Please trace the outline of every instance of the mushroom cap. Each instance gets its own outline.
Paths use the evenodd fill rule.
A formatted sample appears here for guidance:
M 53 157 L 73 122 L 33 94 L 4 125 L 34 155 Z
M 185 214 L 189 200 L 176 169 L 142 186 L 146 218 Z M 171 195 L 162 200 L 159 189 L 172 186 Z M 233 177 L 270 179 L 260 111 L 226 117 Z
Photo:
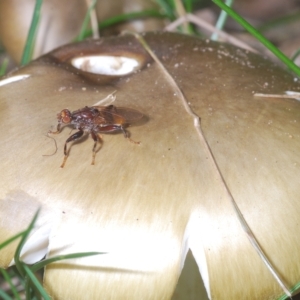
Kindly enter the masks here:
M 188 113 L 183 100 L 167 79 L 166 75 L 134 36 L 130 35 L 93 40 L 68 45 L 53 51 L 11 74 L 7 79 L 27 75 L 26 79 L 1 86 L 0 101 L 1 138 L 0 211 L 0 242 L 25 228 L 38 208 L 42 208 L 36 228 L 28 241 L 28 252 L 33 251 L 33 241 L 45 242 L 50 256 L 76 252 L 102 251 L 107 254 L 50 264 L 46 269 L 44 285 L 55 299 L 167 299 L 171 297 L 180 274 L 187 251 L 191 249 L 196 260 L 209 295 L 214 299 L 275 299 L 284 293 L 250 243 L 224 187 L 225 183 L 262 249 L 289 289 L 299 280 L 300 241 L 293 234 L 299 231 L 300 125 L 300 102 L 294 99 L 256 97 L 253 93 L 282 94 L 287 90 L 300 91 L 299 80 L 262 57 L 232 46 L 174 33 L 147 33 L 142 36 L 180 88 L 193 112 L 200 117 L 203 136 L 199 136 L 194 123 L 195 119 Z M 143 113 L 144 118 L 128 128 L 131 138 L 141 142 L 139 146 L 129 142 L 120 134 L 102 134 L 103 143 L 96 155 L 96 163 L 91 167 L 93 140 L 87 136 L 71 145 L 68 159 L 64 168 L 59 168 L 62 160 L 64 143 L 70 135 L 70 127 L 64 127 L 60 134 L 55 135 L 58 151 L 53 156 L 42 156 L 53 153 L 55 146 L 46 133 L 57 126 L 56 114 L 65 108 L 72 111 L 98 104 L 135 109 Z M 92 63 L 91 57 L 98 57 L 103 65 L 102 55 L 112 57 L 119 62 L 121 56 L 137 62 L 128 72 L 110 74 L 97 66 L 97 59 Z M 5 268 L 11 262 L 16 243 L 1 250 L 0 265 Z M 209 146 L 224 181 L 220 177 L 205 145 L 205 140 Z M 116 90 L 116 99 L 100 101 Z M 85 63 L 79 65 L 74 62 L 85 57 Z M 36 253 L 29 262 L 40 259 Z M 121 70 L 124 62 L 114 67 Z

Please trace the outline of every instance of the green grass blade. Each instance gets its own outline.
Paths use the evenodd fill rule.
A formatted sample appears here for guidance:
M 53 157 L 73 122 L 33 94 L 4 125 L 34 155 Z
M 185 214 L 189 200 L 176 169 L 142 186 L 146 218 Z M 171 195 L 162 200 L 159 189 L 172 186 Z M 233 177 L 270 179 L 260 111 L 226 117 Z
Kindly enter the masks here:
M 227 12 L 229 16 L 230 16 L 241 25 L 250 33 L 255 37 L 274 54 L 279 59 L 289 68 L 296 74 L 300 77 L 300 68 L 276 47 L 268 40 L 261 34 L 251 25 L 244 19 L 229 7 L 220 0 L 212 0 L 213 2 L 226 12 Z
M 31 24 L 26 42 L 21 61 L 21 65 L 25 65 L 26 64 L 31 60 L 34 46 L 35 42 L 35 39 L 37 31 L 39 21 L 40 17 L 40 13 L 42 2 L 44 0 L 36 0 L 36 2 L 32 19 Z
M 91 4 L 88 9 L 86 14 L 82 25 L 81 28 L 80 32 L 77 38 L 76 37 L 76 41 L 81 41 L 83 40 L 85 36 L 85 32 L 87 31 L 88 24 L 90 20 L 90 16 L 91 12 L 94 8 L 97 2 L 97 0 L 93 0 Z
M 192 13 L 193 9 L 193 0 L 187 0 L 183 1 L 183 2 L 185 9 L 186 13 L 189 14 L 187 13 Z M 194 25 L 190 23 L 188 23 L 188 33 L 192 35 L 197 35 L 197 32 Z
M 155 2 L 159 5 L 161 9 L 167 17 L 168 19 L 172 21 L 175 20 L 176 17 L 174 13 L 175 12 L 175 8 L 174 3 L 169 1 L 163 0 L 156 0 Z
M 0 289 L 0 299 L 7 300 L 14 300 L 14 299 L 10 297 L 10 296 Z
M 19 233 L 12 237 L 0 244 L 0 250 L 15 240 L 22 236 L 25 232 L 26 231 L 23 231 Z
M 185 2 L 184 0 L 185 8 L 187 13 L 192 13 L 193 7 L 193 1 L 191 0 L 186 0 Z
M 91 256 L 96 255 L 107 254 L 103 252 L 84 252 L 82 253 L 74 253 L 65 255 L 61 255 L 46 259 L 35 264 L 31 267 L 31 269 L 34 273 L 35 272 L 40 269 L 51 263 L 67 259 L 72 259 L 77 258 Z
M 29 284 L 27 284 L 25 288 L 25 292 L 26 298 L 24 299 L 28 300 L 31 300 L 32 298 L 31 292 Z M 29 279 L 28 280 L 29 282 Z
M 298 49 L 292 57 L 291 60 L 295 61 L 296 59 L 300 54 L 300 49 Z
M 14 299 L 19 300 L 21 299 L 16 288 L 12 282 L 10 277 L 7 271 L 1 268 L 0 267 L 0 271 L 4 279 L 6 280 L 9 285 L 12 292 L 14 296 Z
M 7 69 L 8 63 L 9 62 L 8 58 L 5 58 L 2 63 L 1 67 L 0 68 L 0 77 L 4 75 L 5 75 Z
M 35 276 L 34 274 L 26 264 L 23 264 L 23 267 L 27 275 L 28 276 L 35 287 L 39 292 L 44 299 L 47 300 L 51 300 L 51 299 L 47 293 L 44 289 L 43 287 Z
M 257 30 L 261 32 L 262 32 L 273 29 L 277 27 L 281 27 L 294 22 L 298 22 L 300 17 L 300 12 L 299 10 L 297 11 L 292 13 L 288 15 L 281 16 L 275 19 L 265 22 L 261 25 L 257 27 Z
M 27 275 L 25 278 L 25 290 L 26 300 L 31 300 L 33 298 L 32 294 L 32 290 L 30 284 L 30 279 Z
M 27 277 L 26 275 L 25 279 L 24 288 L 26 299 L 27 300 L 42 300 L 41 295 L 40 295 L 38 290 L 32 283 L 28 275 Z
M 292 294 L 296 292 L 297 291 L 299 291 L 300 287 L 300 282 L 299 282 L 291 288 L 290 291 Z M 277 299 L 279 300 L 286 300 L 291 298 L 285 294 L 283 295 L 282 296 Z
M 24 271 L 22 262 L 20 260 L 20 255 L 22 248 L 24 245 L 28 236 L 33 228 L 39 214 L 40 209 L 38 209 L 38 210 L 35 214 L 31 222 L 28 227 L 24 232 L 20 242 L 19 243 L 14 256 L 15 263 L 18 270 L 21 276 L 24 277 Z

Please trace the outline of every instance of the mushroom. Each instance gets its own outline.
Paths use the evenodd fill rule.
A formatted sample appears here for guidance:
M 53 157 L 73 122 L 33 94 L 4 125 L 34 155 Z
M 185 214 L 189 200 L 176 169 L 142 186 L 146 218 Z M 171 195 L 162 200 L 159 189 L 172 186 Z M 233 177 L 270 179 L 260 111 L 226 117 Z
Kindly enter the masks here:
M 33 249 L 34 242 L 40 241 L 47 256 L 86 251 L 101 251 L 107 254 L 49 264 L 45 270 L 44 285 L 54 299 L 167 299 L 171 298 L 183 266 L 187 252 L 191 250 L 199 268 L 209 299 L 276 299 L 294 286 L 299 280 L 300 241 L 293 235 L 299 231 L 300 125 L 300 103 L 295 99 L 255 96 L 254 93 L 267 94 L 284 94 L 288 89 L 299 93 L 300 87 L 298 79 L 262 57 L 229 45 L 173 33 L 147 33 L 139 37 L 129 35 L 87 41 L 68 45 L 53 51 L 11 74 L 2 83 L 0 96 L 1 134 L 0 242 L 26 227 L 39 206 L 42 210 L 35 231 L 28 240 L 23 260 L 31 254 L 30 263 L 42 258 Z M 127 128 L 133 140 L 140 141 L 140 146 L 130 143 L 120 134 L 102 134 L 103 143 L 95 158 L 95 166 L 90 165 L 93 140 L 87 136 L 71 144 L 68 159 L 64 168 L 60 168 L 64 144 L 70 133 L 68 125 L 55 137 L 58 150 L 53 156 L 42 156 L 53 153 L 54 143 L 45 135 L 57 125 L 56 114 L 65 109 L 72 111 L 97 104 L 136 109 L 144 114 L 144 119 Z M 97 66 L 97 62 L 106 63 L 101 56 L 110 57 L 106 70 L 111 70 L 111 61 L 119 61 L 119 71 L 124 65 L 122 59 L 133 62 L 127 72 L 110 74 Z M 0 251 L 0 266 L 7 267 L 12 261 L 15 244 Z M 271 272 L 260 254 L 265 256 L 275 274 Z M 255 248 L 249 230 L 260 249 Z M 24 79 L 12 82 L 15 77 Z M 115 92 L 115 97 L 107 97 Z

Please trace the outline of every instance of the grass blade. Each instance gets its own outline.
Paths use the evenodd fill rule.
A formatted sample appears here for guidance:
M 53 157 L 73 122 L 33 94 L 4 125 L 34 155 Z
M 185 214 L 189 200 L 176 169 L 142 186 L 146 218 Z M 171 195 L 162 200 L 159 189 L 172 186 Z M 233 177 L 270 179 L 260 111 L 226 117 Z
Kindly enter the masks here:
M 19 233 L 5 241 L 1 244 L 0 245 L 0 250 L 15 240 L 22 236 L 25 232 L 26 231 L 23 231 Z
M 187 13 L 192 13 L 193 8 L 193 4 L 192 2 L 194 1 L 190 0 L 186 0 L 185 2 L 184 0 L 185 8 Z
M 295 61 L 300 54 L 300 49 L 298 49 L 294 54 L 291 59 L 291 60 Z
M 84 257 L 96 255 L 105 254 L 104 252 L 85 252 L 81 253 L 74 253 L 65 255 L 61 255 L 50 258 L 37 263 L 31 267 L 31 269 L 34 273 L 35 272 L 40 269 L 51 263 L 58 261 L 64 260 L 66 259 L 70 259 Z
M 1 67 L 0 68 L 0 77 L 4 75 L 5 75 L 7 69 L 8 63 L 9 62 L 8 58 L 5 58 L 2 63 Z
M 161 9 L 169 20 L 175 20 L 175 18 L 176 18 L 174 13 L 175 11 L 174 2 L 172 7 L 172 2 L 163 0 L 156 0 L 155 2 L 159 5 Z
M 40 13 L 42 2 L 44 0 L 36 0 L 36 2 L 30 28 L 24 49 L 23 54 L 21 61 L 21 65 L 25 65 L 26 64 L 31 60 L 34 46 L 35 42 L 35 39 L 39 21 L 40 17 Z
M 291 288 L 290 291 L 292 294 L 297 293 L 295 292 L 299 291 L 300 287 L 300 282 L 299 282 Z M 282 295 L 282 296 L 277 299 L 280 300 L 284 300 L 291 299 L 290 297 L 286 295 Z
M 12 282 L 10 277 L 6 270 L 5 270 L 1 268 L 0 267 L 0 272 L 1 272 L 4 278 L 7 282 L 9 285 L 12 292 L 14 296 L 14 299 L 18 300 L 22 299 L 19 296 L 18 292 L 16 288 Z
M 14 300 L 14 299 L 10 297 L 10 296 L 0 289 L 0 299 L 7 300 Z
M 86 14 L 78 36 L 76 39 L 76 41 L 82 41 L 84 39 L 86 30 L 88 26 L 88 24 L 90 20 L 91 11 L 93 10 L 97 2 L 97 0 L 93 0 L 90 6 L 89 6 Z
M 219 30 L 222 30 L 224 26 L 227 19 L 228 15 L 224 10 L 222 10 L 218 19 L 215 27 Z M 218 33 L 216 32 L 214 32 L 211 37 L 211 40 L 215 40 L 214 41 L 218 40 Z M 234 1 L 235 0 L 226 0 L 225 3 L 227 6 L 231 7 Z
M 20 254 L 23 247 L 25 243 L 28 236 L 33 228 L 39 214 L 40 209 L 38 209 L 38 210 L 35 214 L 30 224 L 26 230 L 24 232 L 20 242 L 16 250 L 14 257 L 15 263 L 18 270 L 21 276 L 23 277 L 25 276 L 23 267 L 24 265 L 20 260 Z
M 26 277 L 25 282 L 25 290 L 26 300 L 30 300 L 32 298 L 30 284 L 29 280 L 30 281 L 28 277 Z
M 265 46 L 279 59 L 289 68 L 296 74 L 300 77 L 300 68 L 292 61 L 285 55 L 275 46 L 259 32 L 251 25 L 244 19 L 229 7 L 220 0 L 212 0 L 213 2 L 226 12 L 227 12 L 229 16 L 230 16 L 241 25 Z
M 43 287 L 35 276 L 34 274 L 29 267 L 25 264 L 23 264 L 23 267 L 27 275 L 30 279 L 41 295 L 45 300 L 51 300 L 49 296 L 46 291 L 45 291 Z
M 257 27 L 257 30 L 261 32 L 265 32 L 265 31 L 273 29 L 277 27 L 280 27 L 285 26 L 294 22 L 298 22 L 300 17 L 300 12 L 299 10 L 295 12 L 287 15 L 281 16 L 278 17 L 278 18 L 268 21 L 265 22 L 261 25 Z

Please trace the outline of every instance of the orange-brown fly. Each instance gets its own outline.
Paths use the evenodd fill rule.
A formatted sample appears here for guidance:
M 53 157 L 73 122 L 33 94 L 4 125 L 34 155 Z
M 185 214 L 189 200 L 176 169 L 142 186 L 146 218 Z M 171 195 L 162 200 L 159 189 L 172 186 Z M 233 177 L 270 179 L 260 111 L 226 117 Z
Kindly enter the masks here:
M 61 167 L 63 169 L 69 154 L 69 150 L 67 150 L 67 143 L 77 140 L 83 136 L 85 132 L 91 135 L 94 141 L 92 161 L 93 166 L 95 163 L 95 156 L 97 152 L 96 148 L 98 142 L 101 143 L 101 133 L 111 133 L 121 131 L 128 140 L 136 144 L 140 144 L 130 139 L 128 131 L 126 129 L 130 124 L 137 121 L 143 117 L 142 113 L 136 110 L 122 107 L 117 107 L 113 105 L 108 106 L 93 106 L 89 107 L 87 106 L 81 109 L 72 112 L 67 109 L 63 109 L 57 116 L 58 120 L 57 131 L 49 131 L 49 133 L 56 134 L 60 133 L 63 124 L 69 125 L 73 125 L 78 131 L 69 137 L 66 141 L 64 147 L 64 158 Z

